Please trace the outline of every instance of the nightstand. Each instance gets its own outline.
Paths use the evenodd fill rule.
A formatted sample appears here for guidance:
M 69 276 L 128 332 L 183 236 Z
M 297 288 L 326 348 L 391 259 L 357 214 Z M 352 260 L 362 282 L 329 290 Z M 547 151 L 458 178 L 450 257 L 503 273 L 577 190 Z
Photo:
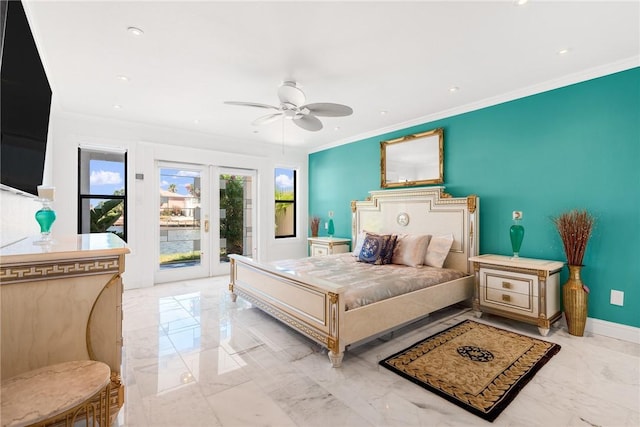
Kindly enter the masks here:
M 486 254 L 469 258 L 473 262 L 475 274 L 475 293 L 473 303 L 473 308 L 478 319 L 485 312 L 537 325 L 541 336 L 547 336 L 551 324 L 561 318 L 559 273 L 565 263 L 555 261 L 526 258 L 517 258 L 506 256 Z
M 350 248 L 351 239 L 346 238 L 326 237 L 310 237 L 308 240 L 310 247 L 310 256 L 321 256 L 330 255 L 349 252 Z

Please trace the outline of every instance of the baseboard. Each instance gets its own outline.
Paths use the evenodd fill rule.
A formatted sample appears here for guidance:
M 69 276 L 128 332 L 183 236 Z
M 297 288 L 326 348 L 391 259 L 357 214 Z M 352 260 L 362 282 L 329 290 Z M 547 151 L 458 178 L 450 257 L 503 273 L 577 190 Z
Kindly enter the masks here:
M 587 318 L 587 322 L 585 328 L 586 331 L 592 333 L 631 342 L 636 344 L 640 344 L 640 328 L 634 327 L 612 322 L 601 320 L 599 319 Z

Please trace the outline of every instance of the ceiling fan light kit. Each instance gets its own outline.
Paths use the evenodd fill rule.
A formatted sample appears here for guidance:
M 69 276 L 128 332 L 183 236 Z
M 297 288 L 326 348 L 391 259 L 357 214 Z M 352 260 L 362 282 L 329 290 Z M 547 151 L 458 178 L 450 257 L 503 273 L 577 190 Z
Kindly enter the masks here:
M 244 106 L 277 110 L 278 111 L 258 118 L 251 123 L 254 125 L 262 125 L 271 123 L 282 117 L 293 121 L 297 126 L 308 131 L 320 131 L 323 127 L 323 123 L 316 117 L 343 117 L 353 114 L 352 108 L 345 105 L 333 103 L 319 103 L 305 104 L 306 97 L 303 91 L 292 81 L 285 81 L 278 89 L 277 93 L 280 103 L 279 107 L 267 104 L 253 102 L 231 101 L 225 101 L 225 104 Z

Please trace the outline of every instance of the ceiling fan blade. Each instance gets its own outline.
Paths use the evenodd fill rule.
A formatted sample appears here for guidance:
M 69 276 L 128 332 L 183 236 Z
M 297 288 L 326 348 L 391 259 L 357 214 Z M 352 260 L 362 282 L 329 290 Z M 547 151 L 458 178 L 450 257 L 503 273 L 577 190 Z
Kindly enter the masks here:
M 331 117 L 341 117 L 350 115 L 354 112 L 352 108 L 341 104 L 329 103 L 313 103 L 299 107 L 302 109 L 307 108 L 310 112 L 310 113 L 316 116 Z
M 278 113 L 270 114 L 260 117 L 251 123 L 254 125 L 261 125 L 271 123 L 282 117 L 282 113 L 280 112 Z
M 317 117 L 309 115 L 304 115 L 294 118 L 293 122 L 297 125 L 303 129 L 310 131 L 317 131 L 321 130 L 323 126 L 321 122 Z
M 274 109 L 278 110 L 279 108 L 278 107 L 266 104 L 252 102 L 230 101 L 225 101 L 224 104 L 232 105 L 245 106 L 263 108 L 270 109 Z
M 299 106 L 305 103 L 306 98 L 302 90 L 297 87 L 295 82 L 286 81 L 279 87 L 278 92 L 278 96 L 281 103 L 286 104 L 291 104 L 295 106 Z

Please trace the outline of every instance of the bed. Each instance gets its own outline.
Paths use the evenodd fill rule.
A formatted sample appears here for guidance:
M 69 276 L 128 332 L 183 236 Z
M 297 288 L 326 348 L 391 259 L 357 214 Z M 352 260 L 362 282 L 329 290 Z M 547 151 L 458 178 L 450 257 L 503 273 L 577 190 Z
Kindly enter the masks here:
M 427 316 L 432 312 L 460 302 L 470 301 L 473 296 L 474 282 L 474 269 L 468 258 L 478 254 L 479 220 L 479 200 L 478 196 L 453 197 L 445 192 L 443 187 L 372 191 L 366 201 L 352 201 L 352 248 L 364 240 L 364 232 L 410 236 L 427 234 L 431 236 L 454 236 L 442 268 L 459 272 L 457 277 L 425 288 L 385 298 L 376 302 L 347 307 L 350 291 L 343 277 L 340 281 L 335 274 L 317 274 L 323 268 L 318 266 L 341 263 L 339 268 L 345 270 L 345 275 L 358 274 L 347 270 L 347 263 L 364 269 L 371 266 L 370 275 L 376 269 L 382 271 L 386 266 L 407 275 L 427 268 L 393 265 L 361 265 L 352 254 L 331 255 L 327 258 L 314 261 L 308 258 L 261 263 L 240 255 L 230 255 L 230 290 L 233 302 L 239 296 L 282 322 L 328 349 L 328 355 L 333 367 L 341 366 L 345 350 L 351 346 L 374 338 Z M 351 281 L 359 281 L 351 275 Z

